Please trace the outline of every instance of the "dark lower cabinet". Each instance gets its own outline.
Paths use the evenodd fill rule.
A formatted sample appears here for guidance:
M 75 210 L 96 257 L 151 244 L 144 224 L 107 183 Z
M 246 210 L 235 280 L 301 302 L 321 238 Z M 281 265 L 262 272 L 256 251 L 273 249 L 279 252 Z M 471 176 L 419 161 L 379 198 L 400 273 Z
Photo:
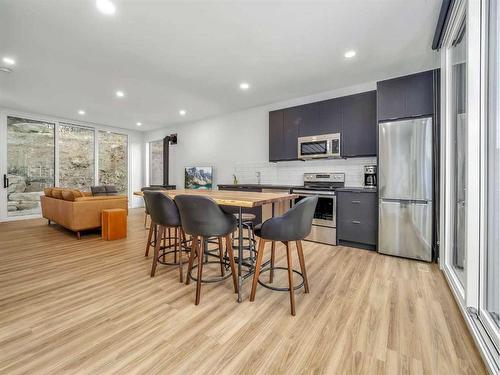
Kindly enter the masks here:
M 338 244 L 375 250 L 376 248 L 378 235 L 378 215 L 377 192 L 355 191 L 337 191 L 337 240 Z
M 342 132 L 341 153 L 342 157 L 374 156 L 377 154 L 376 135 L 377 126 L 376 117 L 376 91 L 370 91 L 341 98 L 342 120 Z

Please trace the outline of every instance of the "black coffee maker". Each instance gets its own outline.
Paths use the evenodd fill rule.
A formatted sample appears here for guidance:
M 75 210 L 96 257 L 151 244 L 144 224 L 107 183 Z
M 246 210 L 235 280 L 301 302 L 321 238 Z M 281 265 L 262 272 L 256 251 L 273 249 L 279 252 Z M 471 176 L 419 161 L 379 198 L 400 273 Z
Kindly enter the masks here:
M 377 184 L 377 168 L 374 164 L 369 166 L 365 166 L 364 169 L 364 186 L 367 187 L 372 188 L 376 188 Z

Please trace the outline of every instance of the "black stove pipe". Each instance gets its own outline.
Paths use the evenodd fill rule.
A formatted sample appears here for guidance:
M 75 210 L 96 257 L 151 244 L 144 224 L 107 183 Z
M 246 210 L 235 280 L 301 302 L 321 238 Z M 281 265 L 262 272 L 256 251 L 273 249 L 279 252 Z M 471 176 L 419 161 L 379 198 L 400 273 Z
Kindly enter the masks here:
M 169 184 L 169 148 L 170 144 L 174 145 L 177 144 L 177 134 L 172 134 L 165 137 L 164 136 L 163 143 L 163 186 L 168 188 Z

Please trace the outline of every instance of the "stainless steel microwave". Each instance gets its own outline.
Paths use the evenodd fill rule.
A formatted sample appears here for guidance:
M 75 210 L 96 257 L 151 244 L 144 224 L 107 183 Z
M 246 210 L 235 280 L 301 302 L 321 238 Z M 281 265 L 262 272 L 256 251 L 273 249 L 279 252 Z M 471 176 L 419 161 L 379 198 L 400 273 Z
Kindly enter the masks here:
M 340 150 L 341 150 L 341 133 L 332 133 L 323 135 L 303 137 L 298 137 L 298 158 L 303 160 L 321 158 L 340 158 L 341 156 Z

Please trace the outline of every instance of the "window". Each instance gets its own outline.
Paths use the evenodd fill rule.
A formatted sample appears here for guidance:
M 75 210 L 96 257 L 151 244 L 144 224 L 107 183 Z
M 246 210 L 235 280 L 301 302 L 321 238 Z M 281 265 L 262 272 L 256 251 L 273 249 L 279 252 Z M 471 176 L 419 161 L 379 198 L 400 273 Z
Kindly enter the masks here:
M 159 140 L 157 141 L 153 141 L 149 143 L 149 156 L 150 182 L 149 180 L 150 185 L 163 185 L 163 140 Z
M 68 124 L 60 124 L 58 128 L 59 158 L 59 186 L 63 187 L 74 188 L 85 191 L 90 191 L 90 188 L 94 183 L 95 170 L 94 165 L 94 130 L 89 128 L 80 127 Z
M 7 121 L 7 175 L 9 182 L 7 197 L 7 213 L 8 217 L 35 214 L 40 213 L 40 197 L 44 188 L 54 186 L 55 152 L 55 124 L 46 122 L 8 116 Z
M 127 194 L 128 188 L 128 137 L 127 135 L 98 130 L 98 137 L 99 169 L 98 173 L 99 185 L 115 185 L 119 193 L 123 194 Z

